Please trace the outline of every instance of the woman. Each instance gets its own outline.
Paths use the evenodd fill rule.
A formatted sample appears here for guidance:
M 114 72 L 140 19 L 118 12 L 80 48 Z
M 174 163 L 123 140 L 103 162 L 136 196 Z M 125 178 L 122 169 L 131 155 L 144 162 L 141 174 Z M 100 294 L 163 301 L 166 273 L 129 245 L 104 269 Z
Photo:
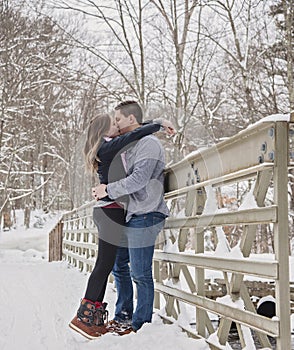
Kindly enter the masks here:
M 115 261 L 117 246 L 122 243 L 125 218 L 125 212 L 121 204 L 113 201 L 106 196 L 94 206 L 93 219 L 98 229 L 99 234 L 98 253 L 96 264 L 89 278 L 84 298 L 82 300 L 76 315 L 68 326 L 90 339 L 94 339 L 107 332 L 106 326 L 104 323 L 107 318 L 108 312 L 106 309 L 107 304 L 103 302 L 108 277 L 113 267 Z M 166 120 L 158 120 L 140 127 L 133 131 L 120 136 L 118 128 L 114 120 L 113 121 L 107 113 L 96 117 L 90 123 L 88 130 L 84 151 L 86 167 L 92 173 L 97 172 L 99 177 L 100 183 L 105 184 L 121 179 L 125 176 L 125 172 L 122 158 L 122 154 L 133 142 L 138 140 L 145 136 L 158 131 L 163 126 L 168 133 L 172 124 Z

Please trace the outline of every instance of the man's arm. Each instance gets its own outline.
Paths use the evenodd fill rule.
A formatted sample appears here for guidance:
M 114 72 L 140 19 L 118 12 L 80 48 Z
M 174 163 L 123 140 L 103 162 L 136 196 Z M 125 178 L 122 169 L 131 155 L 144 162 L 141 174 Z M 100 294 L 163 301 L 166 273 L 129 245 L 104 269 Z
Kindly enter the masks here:
M 101 184 L 92 189 L 92 193 L 93 197 L 97 200 L 106 197 L 107 195 L 112 199 L 116 199 L 122 196 L 131 194 L 136 192 L 140 190 L 146 186 L 150 180 L 154 169 L 157 163 L 157 160 L 152 159 L 148 159 L 144 161 L 137 162 L 132 173 L 125 178 L 107 185 Z
M 153 159 L 148 159 L 137 162 L 131 174 L 125 178 L 113 183 L 108 184 L 106 188 L 108 196 L 112 199 L 116 199 L 122 196 L 131 194 L 137 192 L 143 188 L 146 187 L 150 180 L 153 173 L 155 167 L 158 161 Z
M 158 141 L 150 139 L 148 140 L 145 139 L 140 141 L 140 144 L 137 150 L 136 159 L 132 173 L 125 178 L 107 185 L 99 185 L 93 189 L 93 197 L 96 199 L 102 198 L 108 195 L 111 199 L 115 199 L 125 195 L 129 195 L 138 191 L 145 187 L 149 182 L 154 171 L 154 168 L 158 165 L 158 161 L 162 161 L 161 157 L 160 159 L 161 151 Z

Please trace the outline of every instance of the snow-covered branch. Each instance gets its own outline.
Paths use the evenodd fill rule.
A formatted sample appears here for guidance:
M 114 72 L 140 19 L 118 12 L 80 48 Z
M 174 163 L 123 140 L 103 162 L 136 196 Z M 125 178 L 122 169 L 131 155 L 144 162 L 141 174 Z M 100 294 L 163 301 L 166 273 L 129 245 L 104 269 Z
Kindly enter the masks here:
M 34 175 L 32 174 L 41 175 L 51 175 L 55 172 L 51 171 L 50 172 L 42 171 L 11 171 L 9 172 L 5 170 L 0 169 L 0 173 L 4 174 L 19 175 Z
M 44 186 L 46 185 L 46 184 L 50 179 L 50 178 L 49 176 L 47 180 L 46 178 L 46 181 L 37 187 L 33 189 L 29 192 L 19 196 L 13 197 L 9 197 L 9 201 L 11 202 L 28 196 L 38 191 Z

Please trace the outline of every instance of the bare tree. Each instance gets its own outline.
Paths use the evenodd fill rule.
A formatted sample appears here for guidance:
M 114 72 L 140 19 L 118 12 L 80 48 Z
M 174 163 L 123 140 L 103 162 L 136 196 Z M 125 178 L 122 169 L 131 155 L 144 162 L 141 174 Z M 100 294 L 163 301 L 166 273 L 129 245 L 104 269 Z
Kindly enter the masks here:
M 134 96 L 145 108 L 146 101 L 145 80 L 146 76 L 145 69 L 145 41 L 143 28 L 144 16 L 144 12 L 146 5 L 146 1 L 138 0 L 135 5 L 133 1 L 123 0 L 117 0 L 109 1 L 107 5 L 97 4 L 93 1 L 89 0 L 79 1 L 57 0 L 51 0 L 50 3 L 54 8 L 61 10 L 73 11 L 77 13 L 82 14 L 91 20 L 92 26 L 96 26 L 100 28 L 104 39 L 101 43 L 97 37 L 91 45 L 89 37 L 87 42 L 75 38 L 79 45 L 96 57 L 99 61 L 110 72 L 120 79 L 126 88 L 120 88 L 122 97 L 129 96 Z M 113 81 L 113 85 L 117 88 L 119 81 Z
M 293 64 L 294 56 L 294 50 L 293 46 L 294 36 L 294 4 L 293 0 L 280 0 L 275 2 L 270 8 L 270 14 L 274 17 L 278 35 L 277 41 L 272 45 L 271 53 L 276 59 L 280 59 L 286 62 L 285 68 L 280 71 L 280 75 L 285 77 L 285 85 L 287 86 L 289 99 L 289 110 L 292 111 L 294 110 L 294 68 Z
M 53 176 L 58 182 L 59 172 L 63 175 L 67 168 L 62 151 L 62 130 L 73 123 L 68 120 L 67 107 L 73 101 L 76 94 L 75 72 L 69 69 L 70 51 L 59 29 L 46 18 L 30 18 L 23 15 L 19 10 L 6 6 L 0 14 L 2 25 L 0 31 L 1 44 L 0 59 L 2 101 L 3 121 L 1 135 L 2 139 L 0 172 L 1 176 L 0 194 L 1 200 L 1 209 L 0 218 L 5 213 L 4 217 L 8 219 L 11 205 L 26 208 L 29 217 L 29 209 L 37 207 L 45 208 L 52 193 L 48 186 L 50 180 Z M 62 166 L 63 171 L 56 165 L 56 158 Z M 4 226 L 10 226 L 5 221 Z M 74 140 L 70 141 L 74 144 Z
M 293 0 L 281 0 L 275 1 L 271 8 L 271 15 L 275 20 L 275 25 L 277 29 L 277 39 L 269 49 L 270 54 L 273 58 L 278 77 L 284 81 L 285 89 L 287 92 L 287 99 L 285 104 L 284 102 L 284 110 L 293 114 L 294 108 L 294 67 L 293 63 L 294 57 L 294 49 L 293 45 L 294 41 L 294 4 Z M 290 207 L 290 213 L 292 221 L 292 225 L 290 225 L 290 231 L 293 237 L 293 224 L 294 218 L 293 214 L 294 210 L 294 187 L 293 170 L 290 170 L 289 175 L 290 189 L 289 187 Z
M 175 0 L 172 1 L 168 4 L 160 0 L 151 0 L 151 2 L 161 15 L 168 29 L 168 34 L 173 45 L 174 57 L 174 72 L 176 76 L 175 89 L 175 100 L 173 108 L 175 112 L 174 121 L 178 130 L 174 143 L 176 147 L 175 160 L 179 159 L 182 154 L 185 129 L 191 118 L 191 110 L 189 111 L 190 96 L 192 84 L 192 79 L 195 66 L 195 59 L 197 55 L 198 47 L 198 42 L 196 41 L 191 51 L 187 55 L 188 38 L 192 16 L 198 3 L 197 0 L 191 1 L 185 0 L 184 2 Z M 190 60 L 189 69 L 188 71 L 186 65 Z
M 287 61 L 287 76 L 288 80 L 289 98 L 290 111 L 293 113 L 294 109 L 294 52 L 294 4 L 293 0 L 283 0 L 283 10 L 285 18 L 286 43 Z

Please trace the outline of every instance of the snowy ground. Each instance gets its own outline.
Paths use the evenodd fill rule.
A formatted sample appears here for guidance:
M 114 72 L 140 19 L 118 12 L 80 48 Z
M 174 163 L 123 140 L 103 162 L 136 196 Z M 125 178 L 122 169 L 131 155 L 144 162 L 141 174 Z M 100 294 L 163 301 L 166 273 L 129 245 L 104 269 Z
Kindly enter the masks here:
M 96 349 L 119 350 L 125 349 L 132 350 L 143 349 L 168 350 L 209 350 L 204 341 L 189 338 L 175 325 L 163 325 L 159 317 L 155 313 L 153 323 L 145 325 L 137 334 L 132 334 L 121 337 L 108 334 L 96 340 L 89 341 L 73 331 L 68 327 L 68 323 L 72 318 L 78 306 L 79 301 L 83 294 L 87 279 L 87 275 L 80 273 L 77 269 L 69 268 L 65 262 L 47 263 L 47 253 L 48 233 L 57 217 L 47 221 L 43 229 L 32 229 L 26 230 L 21 228 L 6 232 L 0 232 L 0 330 L 0 350 L 7 350 L 63 350 Z M 113 315 L 113 307 L 116 296 L 111 284 L 107 287 L 107 295 L 105 299 L 109 304 L 110 315 Z
M 25 230 L 21 225 L 22 219 L 19 214 L 15 228 L 8 232 L 0 232 L 0 350 L 80 350 L 96 349 L 119 350 L 136 350 L 140 349 L 145 350 L 210 350 L 205 341 L 188 338 L 177 325 L 164 325 L 159 317 L 155 312 L 152 324 L 147 324 L 137 333 L 121 337 L 107 334 L 100 338 L 90 341 L 76 333 L 68 327 L 68 323 L 73 317 L 77 309 L 80 299 L 83 295 L 88 276 L 69 266 L 64 262 L 58 262 L 48 263 L 48 234 L 58 220 L 57 216 L 53 217 L 47 216 L 44 227 Z M 113 285 L 109 283 L 105 300 L 109 303 L 110 319 L 113 314 L 116 295 Z M 291 278 L 294 279 L 294 260 L 292 256 L 290 260 Z M 183 312 L 190 319 L 189 308 L 185 306 Z M 233 349 L 227 344 L 223 350 Z M 294 327 L 294 318 L 292 318 L 292 330 Z M 185 285 L 180 287 L 185 289 Z M 217 339 L 212 340 L 217 343 Z

